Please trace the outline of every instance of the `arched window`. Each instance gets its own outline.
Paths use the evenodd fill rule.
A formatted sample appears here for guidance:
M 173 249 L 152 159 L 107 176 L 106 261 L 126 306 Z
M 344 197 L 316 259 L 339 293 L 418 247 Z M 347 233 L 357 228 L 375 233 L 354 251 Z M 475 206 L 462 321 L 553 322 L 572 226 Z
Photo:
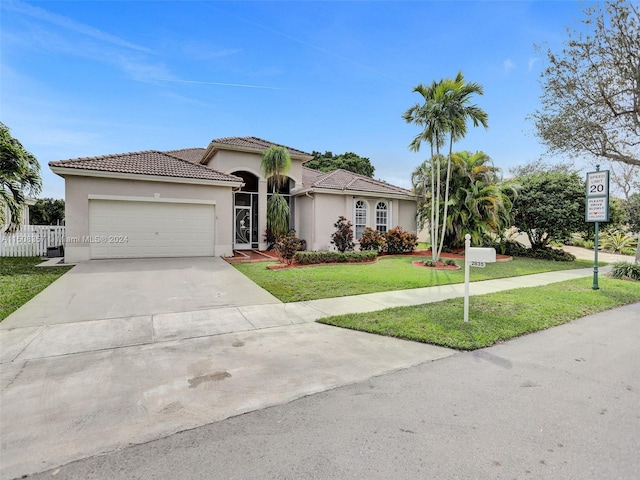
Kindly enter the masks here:
M 388 228 L 389 219 L 388 208 L 388 204 L 383 201 L 379 201 L 376 205 L 376 230 L 383 234 L 387 232 Z
M 367 224 L 368 215 L 366 202 L 362 200 L 356 200 L 354 205 L 355 209 L 354 215 L 355 239 L 358 240 L 362 235 Z

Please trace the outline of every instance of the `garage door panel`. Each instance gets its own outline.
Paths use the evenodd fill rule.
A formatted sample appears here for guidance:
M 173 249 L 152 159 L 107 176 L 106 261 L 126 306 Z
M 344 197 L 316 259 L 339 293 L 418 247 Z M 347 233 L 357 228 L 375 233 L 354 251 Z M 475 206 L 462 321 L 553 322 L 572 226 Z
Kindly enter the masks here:
M 90 235 L 95 241 L 91 243 L 91 258 L 130 258 L 153 257 L 199 256 L 214 256 L 214 246 L 215 205 L 206 204 L 117 201 L 113 200 L 90 200 Z

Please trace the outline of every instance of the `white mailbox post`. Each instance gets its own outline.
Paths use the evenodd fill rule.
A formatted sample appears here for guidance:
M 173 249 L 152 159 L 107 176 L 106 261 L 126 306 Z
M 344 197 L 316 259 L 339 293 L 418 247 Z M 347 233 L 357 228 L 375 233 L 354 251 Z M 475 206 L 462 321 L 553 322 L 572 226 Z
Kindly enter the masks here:
M 469 322 L 469 280 L 470 266 L 485 268 L 486 264 L 496 262 L 496 252 L 494 248 L 488 248 L 470 247 L 470 241 L 471 237 L 470 234 L 465 234 L 465 285 L 464 308 L 464 321 Z

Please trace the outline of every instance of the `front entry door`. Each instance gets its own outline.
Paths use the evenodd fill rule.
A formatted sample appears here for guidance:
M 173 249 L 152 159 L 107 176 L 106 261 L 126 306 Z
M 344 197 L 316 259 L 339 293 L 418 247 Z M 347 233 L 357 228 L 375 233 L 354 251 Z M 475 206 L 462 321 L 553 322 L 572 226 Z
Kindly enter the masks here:
M 235 206 L 234 239 L 234 249 L 250 249 L 252 245 L 252 210 L 250 206 Z

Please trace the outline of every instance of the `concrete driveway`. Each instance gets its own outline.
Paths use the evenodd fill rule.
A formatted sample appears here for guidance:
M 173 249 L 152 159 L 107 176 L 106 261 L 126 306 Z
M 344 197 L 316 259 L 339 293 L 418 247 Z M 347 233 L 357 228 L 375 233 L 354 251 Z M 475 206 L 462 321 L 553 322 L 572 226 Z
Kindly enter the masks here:
M 300 397 L 366 379 L 373 376 L 451 355 L 451 350 L 316 324 L 312 321 L 328 314 L 306 303 L 284 304 L 218 258 L 91 261 L 77 266 L 0 324 L 0 479 L 18 477 L 75 460 L 159 438 L 245 412 L 287 402 Z M 346 303 L 358 306 L 358 302 L 346 299 Z
M 197 258 L 130 259 L 89 261 L 79 264 L 32 300 L 2 322 L 1 328 L 36 326 L 168 313 L 196 311 L 214 308 L 281 303 L 278 299 L 259 287 L 218 256 Z

